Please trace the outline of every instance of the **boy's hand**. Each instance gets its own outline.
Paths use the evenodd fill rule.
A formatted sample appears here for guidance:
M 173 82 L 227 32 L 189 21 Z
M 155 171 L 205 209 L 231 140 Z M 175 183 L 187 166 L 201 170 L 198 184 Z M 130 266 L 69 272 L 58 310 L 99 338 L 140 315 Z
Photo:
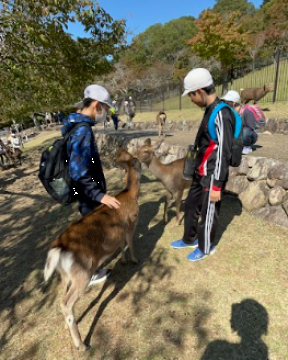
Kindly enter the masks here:
M 213 202 L 217 202 L 221 200 L 221 191 L 211 190 L 210 197 L 210 201 Z
M 110 208 L 118 209 L 120 207 L 120 203 L 116 198 L 111 196 L 107 194 L 105 194 L 101 201 L 101 203 L 106 205 Z

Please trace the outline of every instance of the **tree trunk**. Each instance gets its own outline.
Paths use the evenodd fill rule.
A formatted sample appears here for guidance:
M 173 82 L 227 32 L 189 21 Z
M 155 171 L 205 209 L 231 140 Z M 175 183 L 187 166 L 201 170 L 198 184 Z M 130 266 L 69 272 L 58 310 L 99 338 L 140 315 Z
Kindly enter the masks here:
M 223 80 L 222 91 L 221 96 L 225 95 L 228 91 L 228 73 L 227 69 L 223 69 Z

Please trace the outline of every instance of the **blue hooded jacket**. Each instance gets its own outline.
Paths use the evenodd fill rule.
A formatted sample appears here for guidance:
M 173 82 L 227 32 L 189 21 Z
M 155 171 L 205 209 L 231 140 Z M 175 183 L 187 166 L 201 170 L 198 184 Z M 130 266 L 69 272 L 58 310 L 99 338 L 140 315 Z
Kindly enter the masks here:
M 69 137 L 67 144 L 67 150 L 70 161 L 69 166 L 69 172 L 71 177 L 76 183 L 76 189 L 82 202 L 86 197 L 88 201 L 98 202 L 100 203 L 106 192 L 106 185 L 98 149 L 92 131 L 86 126 L 79 126 Z M 73 113 L 63 120 L 64 127 L 60 130 L 63 136 L 71 130 L 76 123 L 84 122 L 88 123 L 92 126 L 94 126 L 94 122 L 86 115 L 75 113 Z

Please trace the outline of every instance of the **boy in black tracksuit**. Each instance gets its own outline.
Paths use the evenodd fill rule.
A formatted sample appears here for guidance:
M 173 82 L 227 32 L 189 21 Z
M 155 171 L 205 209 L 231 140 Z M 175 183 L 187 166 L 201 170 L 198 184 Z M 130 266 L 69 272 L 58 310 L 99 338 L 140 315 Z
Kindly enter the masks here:
M 184 235 L 182 239 L 171 243 L 172 248 L 179 248 L 192 247 L 197 249 L 188 256 L 188 260 L 194 261 L 201 260 L 208 254 L 215 252 L 215 247 L 219 241 L 215 237 L 217 229 L 222 192 L 228 179 L 232 143 L 234 135 L 235 119 L 232 111 L 228 108 L 224 108 L 218 112 L 215 120 L 215 124 L 217 136 L 217 142 L 212 141 L 207 128 L 209 118 L 214 108 L 220 101 L 215 94 L 215 90 L 212 78 L 209 72 L 205 69 L 194 69 L 187 76 L 184 82 L 185 90 L 184 95 L 188 94 L 192 102 L 199 106 L 206 108 L 205 113 L 196 137 L 197 145 L 197 149 L 195 161 L 195 172 L 192 184 L 185 202 L 184 231 Z

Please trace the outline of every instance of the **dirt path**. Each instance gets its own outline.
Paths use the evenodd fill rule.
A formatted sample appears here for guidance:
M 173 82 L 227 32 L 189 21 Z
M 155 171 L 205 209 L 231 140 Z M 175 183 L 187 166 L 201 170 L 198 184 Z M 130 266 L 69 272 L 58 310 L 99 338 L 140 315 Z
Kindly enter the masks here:
M 37 177 L 39 150 L 33 149 L 23 167 L 0 172 L 0 220 L 1 224 L 0 243 L 0 360 L 67 360 L 76 359 L 129 360 L 217 360 L 221 357 L 226 360 L 248 359 L 253 360 L 266 360 L 268 352 L 271 360 L 286 360 L 288 348 L 285 338 L 288 331 L 287 316 L 287 288 L 288 272 L 286 256 L 288 230 L 268 224 L 244 212 L 235 197 L 227 197 L 223 202 L 219 233 L 221 241 L 215 255 L 193 265 L 185 259 L 190 250 L 176 251 L 171 249 L 169 244 L 172 240 L 181 238 L 183 227 L 174 227 L 174 209 L 169 210 L 169 222 L 165 227 L 162 221 L 164 188 L 145 171 L 141 181 L 140 217 L 134 241 L 139 264 L 122 265 L 118 256 L 107 266 L 113 269 L 112 275 L 104 285 L 95 286 L 82 296 L 75 309 L 82 335 L 93 347 L 86 354 L 79 354 L 72 346 L 59 305 L 59 278 L 56 274 L 48 285 L 43 284 L 43 269 L 50 242 L 73 220 L 78 218 L 77 206 L 66 207 L 55 204 L 41 186 Z M 106 171 L 109 192 L 122 188 L 124 173 L 113 169 Z M 213 355 L 202 355 L 212 350 Z

